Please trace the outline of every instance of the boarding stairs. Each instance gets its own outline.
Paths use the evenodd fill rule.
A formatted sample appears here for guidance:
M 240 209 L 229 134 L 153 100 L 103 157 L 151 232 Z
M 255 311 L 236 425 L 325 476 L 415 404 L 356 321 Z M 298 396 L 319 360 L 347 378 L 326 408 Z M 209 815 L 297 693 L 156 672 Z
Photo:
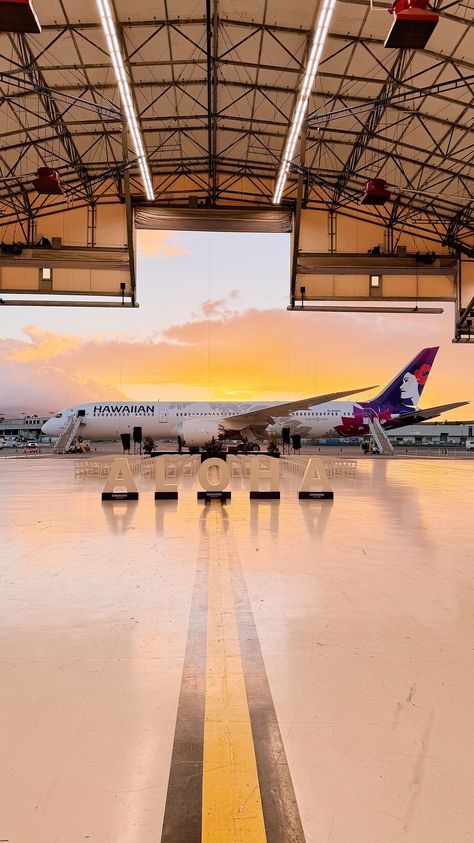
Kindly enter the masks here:
M 372 437 L 380 453 L 384 455 L 393 455 L 394 451 L 394 448 L 382 426 L 377 415 L 369 416 L 364 420 L 368 426 Z
M 84 420 L 82 416 L 72 416 L 67 426 L 58 439 L 54 447 L 53 452 L 59 454 L 67 453 L 76 438 L 79 427 Z

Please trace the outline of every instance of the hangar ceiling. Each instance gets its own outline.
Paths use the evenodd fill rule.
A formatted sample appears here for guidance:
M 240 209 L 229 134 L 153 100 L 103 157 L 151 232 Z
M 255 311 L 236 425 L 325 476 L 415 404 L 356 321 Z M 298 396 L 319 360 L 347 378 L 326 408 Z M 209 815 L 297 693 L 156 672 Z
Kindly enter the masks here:
M 114 0 L 117 25 L 157 200 L 161 204 L 187 204 L 191 197 L 208 205 L 270 205 L 282 152 L 289 129 L 318 5 L 310 0 L 138 0 Z M 473 182 L 474 0 L 433 0 L 441 18 L 424 51 L 389 49 L 382 46 L 392 21 L 382 0 L 337 0 L 308 112 L 316 117 L 308 128 L 304 174 L 306 207 L 363 212 L 358 203 L 366 179 L 382 177 L 388 184 L 394 200 L 374 211 L 382 224 L 412 223 L 429 232 L 435 224 L 441 232 L 469 243 L 473 233 Z M 43 30 L 40 35 L 0 34 L 1 110 L 0 199 L 4 220 L 31 218 L 57 208 L 124 201 L 124 159 L 120 98 L 94 0 L 33 0 Z M 39 196 L 30 183 L 40 165 L 59 169 L 65 189 L 64 196 Z M 132 165 L 130 172 L 134 202 L 145 201 L 138 168 Z M 295 160 L 282 201 L 294 201 L 299 159 Z M 339 119 L 321 119 L 320 115 L 340 111 Z

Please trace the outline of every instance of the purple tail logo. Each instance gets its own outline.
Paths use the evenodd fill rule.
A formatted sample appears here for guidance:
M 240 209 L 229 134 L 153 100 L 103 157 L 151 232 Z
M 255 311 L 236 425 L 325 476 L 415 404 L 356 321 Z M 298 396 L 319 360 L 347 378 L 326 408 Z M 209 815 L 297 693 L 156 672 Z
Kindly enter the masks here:
M 368 433 L 367 418 L 377 417 L 387 430 L 400 426 L 399 419 L 405 414 L 415 414 L 419 404 L 421 395 L 427 380 L 439 347 L 433 347 L 424 349 L 416 355 L 376 397 L 368 402 L 362 402 L 353 405 L 353 415 L 343 416 L 341 425 L 336 430 L 343 435 L 350 436 L 359 436 Z
M 418 408 L 422 392 L 438 350 L 438 346 L 424 349 L 416 355 L 379 395 L 371 402 L 384 406 L 391 406 L 400 410 L 411 411 Z

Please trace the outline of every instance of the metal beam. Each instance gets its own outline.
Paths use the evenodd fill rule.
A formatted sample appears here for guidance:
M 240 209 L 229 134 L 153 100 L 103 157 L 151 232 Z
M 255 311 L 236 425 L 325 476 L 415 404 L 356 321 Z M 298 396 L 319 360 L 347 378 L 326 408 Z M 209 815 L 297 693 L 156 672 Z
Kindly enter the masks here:
M 217 58 L 219 51 L 219 29 L 218 0 L 214 0 L 213 5 L 213 43 L 212 47 L 213 51 L 212 70 L 212 155 L 213 161 L 212 184 L 212 204 L 215 205 L 218 200 L 218 169 L 217 165 L 218 135 L 218 121 L 217 117 L 218 109 L 218 65 Z
M 213 62 L 213 23 L 212 0 L 206 0 L 206 40 L 207 68 L 206 75 L 207 97 L 207 134 L 208 156 L 208 175 L 210 204 L 214 206 L 215 200 L 213 186 L 213 172 L 214 168 L 213 163 Z
M 5 307 L 12 306 L 16 307 L 20 306 L 57 307 L 68 307 L 79 308 L 83 307 L 104 308 L 137 308 L 140 306 L 136 303 L 128 302 L 118 302 L 80 301 L 40 300 L 4 299 L 0 298 L 0 308 Z
M 19 78 L 13 74 L 5 72 L 0 72 L 0 81 L 5 81 L 8 86 L 18 87 L 28 95 L 33 92 L 47 96 L 54 96 L 54 99 L 63 101 L 69 105 L 74 106 L 106 116 L 113 119 L 119 119 L 121 115 L 120 109 L 113 107 L 105 106 L 93 101 L 89 101 L 81 96 L 75 96 L 68 94 L 65 89 L 52 88 L 45 85 L 36 84 Z M 10 96 L 2 98 L 5 100 L 11 100 L 15 97 Z M 75 91 L 78 86 L 71 86 Z
M 373 100 L 369 100 L 346 108 L 324 112 L 316 111 L 307 116 L 307 124 L 312 127 L 325 123 L 373 110 L 375 106 L 386 106 L 392 108 L 399 104 L 408 102 L 431 95 L 440 94 L 448 90 L 454 90 L 474 84 L 474 73 L 465 77 L 458 77 L 444 82 L 426 86 L 418 90 L 414 89 L 392 94 L 383 94 Z
M 332 305 L 308 305 L 305 303 L 299 306 L 294 305 L 286 307 L 288 311 L 300 312 L 326 312 L 349 313 L 362 313 L 415 314 L 442 314 L 445 310 L 440 307 L 392 307 L 390 306 L 386 307 L 376 306 L 372 307 L 366 306 L 350 306 L 346 305 L 342 306 Z
M 305 179 L 305 156 L 307 136 L 306 128 L 303 126 L 301 133 L 300 146 L 300 166 L 298 176 L 297 192 L 292 250 L 292 264 L 290 286 L 290 300 L 292 305 L 294 305 L 298 267 L 298 257 L 301 213 L 303 197 L 303 191 Z
M 132 304 L 134 305 L 136 301 L 136 271 L 135 260 L 134 237 L 133 215 L 130 188 L 130 172 L 128 166 L 128 133 L 125 123 L 122 128 L 122 149 L 124 168 L 123 175 L 125 198 L 127 237 L 127 241 L 129 256 L 129 262 Z
M 403 257 L 386 255 L 378 256 L 363 255 L 359 254 L 305 253 L 300 253 L 297 269 L 298 275 L 325 275 L 329 274 L 346 275 L 368 275 L 373 274 L 403 276 L 422 275 L 433 275 L 456 276 L 458 270 L 456 257 L 441 255 L 435 256 L 431 264 L 417 259 L 414 255 Z
M 36 62 L 26 37 L 20 34 L 15 37 L 10 33 L 9 37 L 13 47 L 20 60 L 25 71 L 34 86 L 38 86 L 38 97 L 52 125 L 54 125 L 57 136 L 66 154 L 71 165 L 76 172 L 86 195 L 91 200 L 92 192 L 87 171 L 66 124 L 65 123 L 41 71 Z
M 334 208 L 338 204 L 341 196 L 355 168 L 363 156 L 368 143 L 374 136 L 386 110 L 388 103 L 393 96 L 413 58 L 413 51 L 400 50 L 397 56 L 379 97 L 373 104 L 366 122 L 356 141 L 340 175 L 337 179 L 333 198 Z

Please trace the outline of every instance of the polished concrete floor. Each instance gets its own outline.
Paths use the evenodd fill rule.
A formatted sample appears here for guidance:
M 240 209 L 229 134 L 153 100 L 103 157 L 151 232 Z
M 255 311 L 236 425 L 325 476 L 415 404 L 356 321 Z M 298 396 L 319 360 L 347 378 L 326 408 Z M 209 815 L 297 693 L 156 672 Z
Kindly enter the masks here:
M 71 461 L 40 461 L 0 460 L 1 520 L 0 573 L 0 839 L 15 843 L 160 843 L 196 843 L 285 843 L 463 843 L 474 839 L 474 482 L 472 465 L 461 461 L 359 461 L 356 478 L 335 480 L 335 501 L 298 501 L 295 478 L 284 475 L 280 502 L 250 502 L 240 482 L 228 506 L 198 504 L 188 481 L 177 502 L 155 503 L 149 481 L 143 481 L 139 503 L 101 504 L 101 480 L 75 479 Z M 183 790 L 182 772 L 193 769 Z

